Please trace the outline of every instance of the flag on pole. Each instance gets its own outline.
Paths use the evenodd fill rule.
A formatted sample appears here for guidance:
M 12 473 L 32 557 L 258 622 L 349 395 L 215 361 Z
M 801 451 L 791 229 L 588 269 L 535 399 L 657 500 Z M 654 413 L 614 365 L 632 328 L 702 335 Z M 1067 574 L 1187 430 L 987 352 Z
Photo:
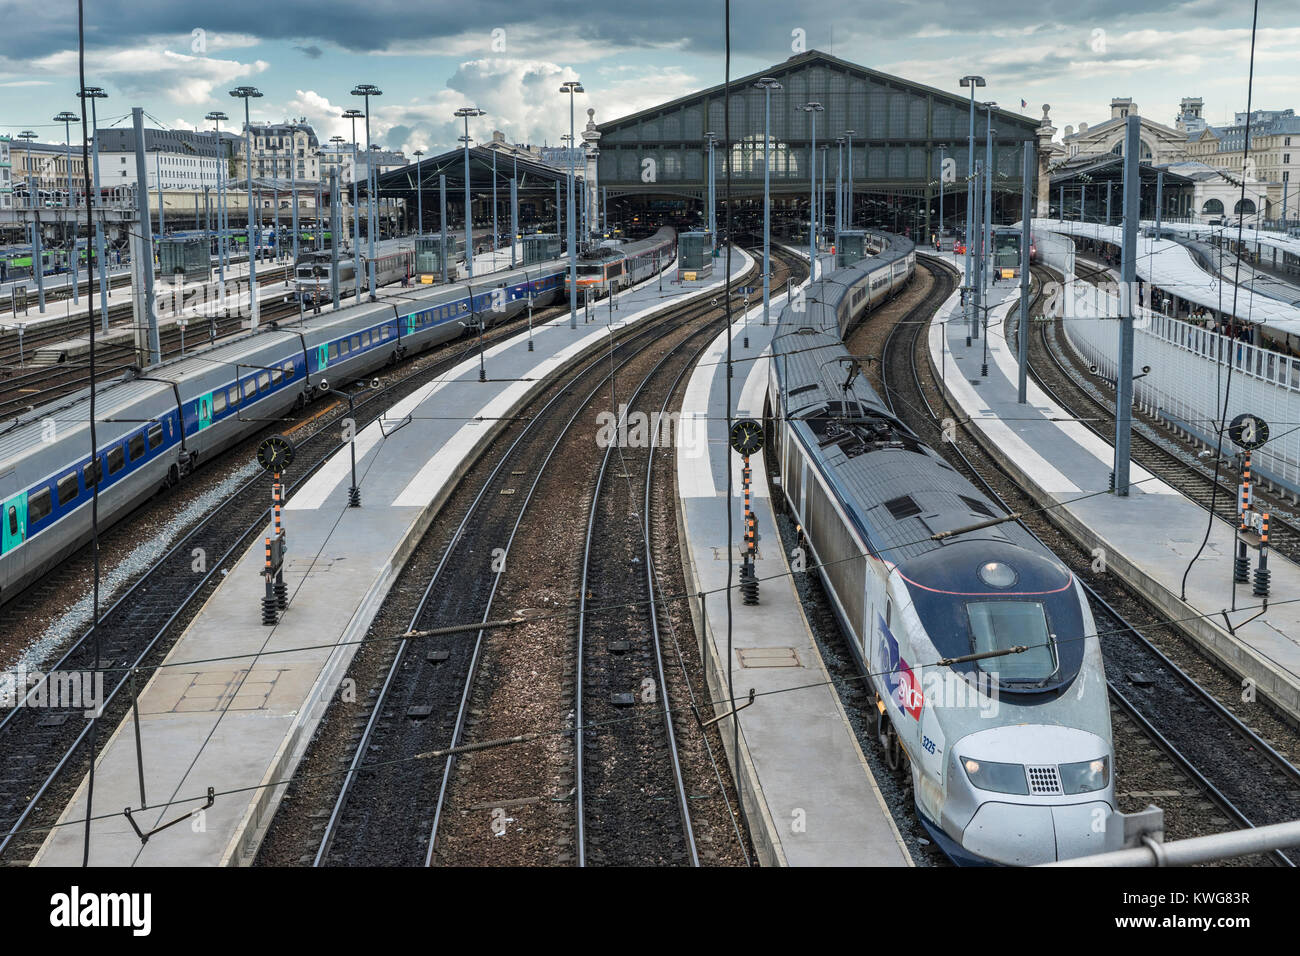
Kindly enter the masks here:
M 1021 108 L 1025 108 L 1029 105 L 1028 104 L 1026 100 L 1022 98 L 1020 101 Z

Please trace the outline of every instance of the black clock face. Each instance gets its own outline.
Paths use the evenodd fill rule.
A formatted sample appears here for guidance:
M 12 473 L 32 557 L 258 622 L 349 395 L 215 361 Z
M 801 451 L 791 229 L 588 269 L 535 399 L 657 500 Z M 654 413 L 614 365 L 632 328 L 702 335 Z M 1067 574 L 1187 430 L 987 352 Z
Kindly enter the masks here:
M 745 419 L 734 422 L 729 434 L 730 445 L 739 455 L 753 455 L 763 448 L 763 434 L 761 424 L 751 419 Z
M 284 436 L 276 435 L 264 439 L 258 447 L 257 456 L 259 462 L 263 468 L 269 471 L 283 471 L 292 463 L 295 452 L 293 444 Z

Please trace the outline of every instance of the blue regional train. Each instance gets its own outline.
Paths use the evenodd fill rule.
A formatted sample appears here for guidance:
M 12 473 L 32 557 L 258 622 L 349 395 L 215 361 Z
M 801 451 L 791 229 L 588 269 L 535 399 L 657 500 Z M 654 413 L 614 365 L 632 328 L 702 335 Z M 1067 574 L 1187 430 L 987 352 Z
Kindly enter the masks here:
M 781 312 L 770 365 L 766 423 L 769 453 L 779 465 L 781 496 L 797 519 L 853 653 L 875 692 L 874 731 L 890 768 L 909 767 L 916 811 L 937 843 L 956 863 L 1029 865 L 1099 852 L 1115 799 L 1108 694 L 1096 626 L 1082 587 L 1067 566 L 1014 522 L 993 523 L 999 508 L 903 424 L 864 380 L 842 340 L 853 327 L 907 283 L 916 267 L 913 243 L 899 237 L 873 233 L 876 254 L 812 284 L 801 301 Z
M 0 424 L 0 603 L 9 599 L 90 538 L 92 487 L 98 482 L 101 527 L 121 517 L 162 488 L 183 481 L 195 467 L 311 399 L 326 382 L 345 383 L 365 376 L 382 367 L 478 328 L 501 323 L 529 306 L 549 304 L 563 292 L 568 260 L 557 260 L 445 286 L 414 288 L 400 298 L 363 303 L 281 327 L 273 324 L 211 348 L 96 387 L 97 448 L 90 454 L 88 388 Z M 663 242 L 672 232 L 663 230 L 645 243 Z

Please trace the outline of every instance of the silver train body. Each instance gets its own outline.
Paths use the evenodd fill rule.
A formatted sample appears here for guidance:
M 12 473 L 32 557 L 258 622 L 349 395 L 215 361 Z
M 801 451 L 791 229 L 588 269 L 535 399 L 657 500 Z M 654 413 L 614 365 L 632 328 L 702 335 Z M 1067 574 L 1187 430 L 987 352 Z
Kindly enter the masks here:
M 479 322 L 493 327 L 533 305 L 541 307 L 560 298 L 567 261 L 557 260 L 444 286 L 418 287 L 392 302 L 364 302 L 280 328 L 271 326 L 147 370 L 149 374 L 98 385 L 96 395 L 97 449 L 91 462 L 88 388 L 0 424 L 0 602 L 6 601 L 91 538 L 91 490 L 99 471 L 99 525 L 104 528 L 166 487 L 185 480 L 197 465 L 266 427 L 268 422 L 313 399 L 325 383 L 340 385 L 364 377 L 386 365 L 477 329 Z
M 784 309 L 773 345 L 767 407 L 768 451 L 779 463 L 781 497 L 794 514 L 856 659 L 875 694 L 876 735 L 890 762 L 909 766 L 917 814 L 944 851 L 958 863 L 1026 865 L 1100 852 L 1105 822 L 1115 805 L 1113 752 L 1107 690 L 1095 623 L 1082 588 L 1067 567 L 1014 522 L 975 529 L 1002 511 L 897 419 L 860 373 L 843 343 L 844 334 L 905 285 L 916 267 L 913 243 L 895 236 L 875 235 L 876 255 L 828 275 L 805 292 L 803 310 Z M 971 660 L 969 656 L 1018 647 L 1028 650 Z
M 301 252 L 295 264 L 294 281 L 294 300 L 308 305 L 332 303 L 334 266 L 330 251 Z M 374 258 L 377 287 L 410 278 L 414 269 L 414 250 L 410 248 L 402 249 L 394 239 L 379 244 Z M 340 299 L 356 294 L 356 261 L 354 256 L 340 252 L 338 268 Z M 361 289 L 368 289 L 370 258 L 364 247 L 361 262 Z
M 579 297 L 587 296 L 594 300 L 623 290 L 649 277 L 675 257 L 675 232 L 670 229 L 662 229 L 651 237 L 615 247 L 601 246 L 597 254 L 579 258 L 576 267 Z M 566 295 L 569 280 L 566 272 Z

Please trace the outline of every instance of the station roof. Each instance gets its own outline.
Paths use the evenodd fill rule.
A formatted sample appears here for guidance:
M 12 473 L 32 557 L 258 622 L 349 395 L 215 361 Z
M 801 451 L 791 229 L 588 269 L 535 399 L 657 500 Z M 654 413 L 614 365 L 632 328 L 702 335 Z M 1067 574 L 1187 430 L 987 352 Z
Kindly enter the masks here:
M 479 195 L 492 192 L 494 156 L 496 161 L 495 179 L 498 190 L 505 190 L 505 199 L 509 198 L 509 183 L 517 169 L 519 195 L 553 195 L 555 184 L 566 182 L 567 172 L 539 161 L 519 158 L 480 145 L 469 149 L 470 188 L 472 193 Z M 463 203 L 465 183 L 465 150 L 457 148 L 432 157 L 422 157 L 420 161 L 379 173 L 377 192 L 382 197 L 414 199 L 417 191 L 417 171 L 419 179 L 419 190 L 424 193 L 426 204 L 431 196 L 437 203 L 440 176 L 446 175 L 448 202 Z M 366 192 L 363 180 L 359 185 L 361 192 Z
M 971 104 L 964 90 L 947 91 L 868 68 L 813 49 L 731 82 L 729 94 L 723 83 L 599 125 L 599 181 L 612 195 L 666 193 L 698 198 L 708 178 L 707 131 L 715 135 L 716 180 L 722 182 L 730 165 L 732 194 L 752 195 L 763 191 L 763 149 L 770 130 L 772 193 L 805 195 L 809 187 L 814 131 L 818 150 L 829 146 L 828 176 L 837 165 L 836 137 L 848 136 L 854 146 L 852 160 L 855 181 L 860 191 L 923 196 L 934 190 L 942 149 L 965 168 Z M 1022 142 L 1036 141 L 1040 119 L 995 107 L 991 110 L 996 167 L 1005 188 L 1019 188 Z M 977 101 L 975 123 L 979 157 L 983 159 L 988 113 Z M 771 76 L 781 87 L 768 92 L 755 86 L 759 79 Z M 812 101 L 824 108 L 813 114 L 798 108 Z
M 1123 180 L 1123 156 L 1116 154 L 1108 153 L 1104 155 L 1080 156 L 1055 165 L 1050 180 L 1052 186 L 1067 185 L 1083 182 L 1118 182 Z M 1165 187 L 1193 185 L 1193 177 L 1169 167 L 1156 166 L 1144 162 L 1139 164 L 1139 172 L 1143 184 L 1154 183 L 1163 171 Z

